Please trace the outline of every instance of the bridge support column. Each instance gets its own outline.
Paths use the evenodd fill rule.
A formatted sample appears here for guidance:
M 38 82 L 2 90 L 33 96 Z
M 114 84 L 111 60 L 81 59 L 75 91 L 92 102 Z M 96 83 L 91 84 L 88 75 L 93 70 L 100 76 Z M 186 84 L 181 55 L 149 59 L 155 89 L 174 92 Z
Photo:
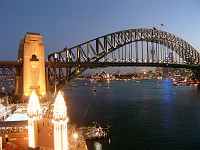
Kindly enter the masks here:
M 19 84 L 20 76 L 16 76 L 15 79 L 15 90 L 14 95 L 19 95 L 20 91 L 19 93 Z
M 21 93 L 23 98 L 25 99 L 31 94 L 32 90 L 35 90 L 37 94 L 41 96 L 45 94 L 46 94 L 46 85 L 45 68 L 44 49 L 44 47 L 42 37 L 39 33 L 33 33 L 27 32 L 24 38 L 24 39 L 21 40 L 18 53 L 19 60 L 22 60 L 23 64 L 23 67 L 21 76 L 20 80 L 22 81 L 22 84 L 20 84 L 19 89 L 18 91 L 22 91 Z
M 200 84 L 200 65 L 194 69 L 192 69 L 192 70 L 195 75 L 195 77 L 199 82 Z
M 21 76 L 17 75 L 16 74 L 15 81 L 15 90 L 13 95 L 13 99 L 14 103 L 17 103 L 17 101 L 20 101 L 20 98 L 22 94 L 21 95 L 22 91 L 21 92 L 19 86 L 20 88 L 20 82 Z

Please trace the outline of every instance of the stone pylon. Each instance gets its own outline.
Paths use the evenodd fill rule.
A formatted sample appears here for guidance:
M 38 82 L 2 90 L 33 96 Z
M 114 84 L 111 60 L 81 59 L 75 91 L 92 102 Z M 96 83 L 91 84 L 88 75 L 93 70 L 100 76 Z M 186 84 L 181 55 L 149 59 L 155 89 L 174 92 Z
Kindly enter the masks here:
M 18 87 L 17 92 L 14 92 L 22 96 L 30 96 L 30 95 L 33 89 L 38 95 L 42 95 L 46 94 L 46 86 L 45 67 L 44 48 L 42 37 L 39 33 L 33 33 L 27 32 L 24 38 L 24 39 L 21 40 L 18 52 L 18 61 L 20 61 L 23 63 L 23 67 L 21 71 L 20 76 L 18 79 L 17 83 L 19 84 Z

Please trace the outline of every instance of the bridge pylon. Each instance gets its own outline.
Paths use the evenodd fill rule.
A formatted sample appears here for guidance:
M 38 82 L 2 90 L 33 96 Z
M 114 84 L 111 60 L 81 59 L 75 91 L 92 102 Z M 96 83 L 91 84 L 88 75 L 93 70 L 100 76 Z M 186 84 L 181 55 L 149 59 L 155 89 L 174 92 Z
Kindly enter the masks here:
M 195 75 L 195 77 L 199 82 L 200 84 L 200 65 L 199 65 L 194 68 L 192 70 Z
M 20 42 L 18 53 L 18 60 L 22 62 L 22 67 L 20 75 L 17 82 L 20 85 L 16 85 L 17 89 L 16 88 L 15 94 L 22 96 L 22 99 L 27 99 L 26 97 L 30 96 L 33 89 L 38 95 L 42 95 L 46 94 L 46 86 L 45 67 L 44 48 L 42 37 L 39 33 L 33 33 L 27 32 L 24 38 Z

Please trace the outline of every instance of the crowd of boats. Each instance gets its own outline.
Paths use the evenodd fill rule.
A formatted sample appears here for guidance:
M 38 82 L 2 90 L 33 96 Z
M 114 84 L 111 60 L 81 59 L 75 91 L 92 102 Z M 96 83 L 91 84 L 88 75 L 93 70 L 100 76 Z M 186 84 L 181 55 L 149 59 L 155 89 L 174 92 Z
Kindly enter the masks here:
M 185 86 L 194 85 L 198 85 L 199 83 L 199 81 L 195 81 L 185 80 L 174 80 L 173 83 L 174 86 Z
M 172 85 L 177 86 L 183 86 L 196 85 L 200 84 L 198 83 L 200 82 L 194 79 L 180 78 L 181 79 L 175 78 L 177 79 L 171 79 L 172 81 Z M 108 83 L 113 82 L 113 80 L 109 80 L 109 82 L 105 80 L 104 81 L 100 80 L 102 81 L 97 81 L 93 80 L 92 82 L 90 81 L 87 82 L 87 81 L 82 85 L 85 86 L 92 86 L 91 89 L 92 92 L 97 92 L 97 88 L 93 85 L 99 86 L 97 85 L 102 86 L 100 85 L 104 83 Z M 146 80 L 142 79 L 136 79 L 132 81 L 136 82 L 134 83 L 140 84 L 144 81 Z M 156 80 L 155 81 L 155 85 L 160 86 L 162 84 L 162 80 L 160 79 Z M 74 82 L 72 82 L 71 87 L 77 87 L 77 84 Z M 125 80 L 123 81 L 127 82 L 130 80 Z M 120 81 L 122 81 L 121 79 Z

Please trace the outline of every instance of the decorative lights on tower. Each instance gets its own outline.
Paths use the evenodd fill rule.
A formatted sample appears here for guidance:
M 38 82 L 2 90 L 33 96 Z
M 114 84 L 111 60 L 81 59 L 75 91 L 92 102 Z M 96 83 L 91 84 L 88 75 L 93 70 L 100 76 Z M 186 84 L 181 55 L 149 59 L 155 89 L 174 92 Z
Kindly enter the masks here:
M 36 91 L 32 91 L 32 94 L 30 96 L 28 106 L 28 112 L 27 110 L 28 114 L 28 141 L 29 147 L 33 148 L 37 148 L 38 146 L 38 122 L 40 115 L 40 105 L 38 97 L 35 92 Z
M 61 92 L 58 92 L 58 94 L 55 101 L 54 106 L 53 114 L 54 132 L 54 150 L 68 150 L 68 136 L 67 131 L 68 133 L 67 126 L 68 119 L 67 114 L 67 108 L 64 99 L 63 94 L 62 96 Z

